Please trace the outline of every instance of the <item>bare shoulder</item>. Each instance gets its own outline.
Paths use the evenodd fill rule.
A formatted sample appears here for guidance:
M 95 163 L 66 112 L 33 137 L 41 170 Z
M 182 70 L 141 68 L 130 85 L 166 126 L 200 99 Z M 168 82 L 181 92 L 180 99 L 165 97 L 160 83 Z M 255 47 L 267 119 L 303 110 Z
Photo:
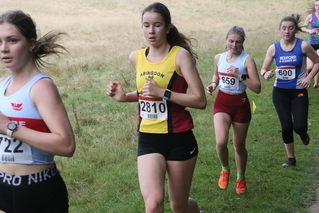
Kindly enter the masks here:
M 257 74 L 257 66 L 255 61 L 253 57 L 249 56 L 248 56 L 245 61 L 245 67 L 250 74 L 252 70 L 255 74 L 255 71 Z
M 179 49 L 176 55 L 177 63 L 178 64 L 180 64 L 181 61 L 181 64 L 186 63 L 186 62 L 193 63 L 193 61 L 191 55 L 188 50 L 187 50 L 183 48 Z
M 312 49 L 312 47 L 309 43 L 304 40 L 301 41 L 301 46 L 304 47 L 311 47 Z
M 267 55 L 273 57 L 274 57 L 275 53 L 275 45 L 273 44 L 271 44 L 268 49 L 267 51 Z
M 53 81 L 50 77 L 46 77 L 41 79 L 35 83 L 35 86 L 40 87 L 50 87 L 54 86 L 55 88 L 55 85 Z
M 130 61 L 135 60 L 136 56 L 136 51 L 134 51 L 130 53 L 129 57 Z
M 301 45 L 303 52 L 307 54 L 309 52 L 313 52 L 314 51 L 311 45 L 307 42 L 303 40 L 301 44 Z
M 275 49 L 275 44 L 271 44 L 268 49 L 269 50 L 273 49 L 274 51 Z
M 216 54 L 214 58 L 215 62 L 218 62 L 220 58 L 222 53 L 218 53 L 220 54 Z
M 186 54 L 190 55 L 190 54 L 185 48 L 181 48 L 179 49 L 177 54 Z
M 178 50 L 177 55 L 176 54 L 177 59 L 183 60 L 187 59 L 191 59 L 191 54 L 186 49 L 182 48 Z
M 255 63 L 255 61 L 253 57 L 249 55 L 246 60 L 247 62 L 251 63 Z
M 176 60 L 177 72 L 182 75 L 185 76 L 186 73 L 187 75 L 187 72 L 192 72 L 197 70 L 197 69 L 191 55 L 187 49 L 182 48 L 180 49 L 179 49 L 176 55 Z
M 36 95 L 34 96 L 37 97 L 42 97 L 55 95 L 58 93 L 57 88 L 52 79 L 50 78 L 42 78 L 33 85 L 32 90 L 32 94 Z
M 134 52 L 131 52 L 129 56 L 129 60 L 134 69 L 135 69 L 136 61 L 136 51 L 132 51 Z

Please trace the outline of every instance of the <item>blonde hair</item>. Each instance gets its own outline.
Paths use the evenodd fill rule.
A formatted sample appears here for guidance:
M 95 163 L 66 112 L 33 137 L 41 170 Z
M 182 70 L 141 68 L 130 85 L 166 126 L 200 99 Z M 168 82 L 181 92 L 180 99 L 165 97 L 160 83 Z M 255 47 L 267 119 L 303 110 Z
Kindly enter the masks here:
M 315 3 L 318 2 L 319 2 L 319 0 L 316 0 L 314 1 L 310 3 L 309 2 L 309 7 L 307 11 L 309 14 L 316 12 L 315 7 Z

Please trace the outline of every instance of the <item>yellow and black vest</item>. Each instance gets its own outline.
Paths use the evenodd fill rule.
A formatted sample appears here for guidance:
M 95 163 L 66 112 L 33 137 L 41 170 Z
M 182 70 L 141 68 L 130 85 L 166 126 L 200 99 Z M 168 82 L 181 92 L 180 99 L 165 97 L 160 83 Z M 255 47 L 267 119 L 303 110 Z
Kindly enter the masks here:
M 189 111 L 185 110 L 185 107 L 168 101 L 163 101 L 161 98 L 145 96 L 142 95 L 142 87 L 148 81 L 144 78 L 152 78 L 162 89 L 169 89 L 174 92 L 182 93 L 186 93 L 188 86 L 182 74 L 177 72 L 176 63 L 176 56 L 181 47 L 177 46 L 173 46 L 167 55 L 162 61 L 154 63 L 149 62 L 146 56 L 147 48 L 136 51 L 136 80 L 137 90 L 139 97 L 138 126 L 138 131 L 146 133 L 154 133 L 158 134 L 175 133 L 187 131 L 193 128 L 193 122 Z

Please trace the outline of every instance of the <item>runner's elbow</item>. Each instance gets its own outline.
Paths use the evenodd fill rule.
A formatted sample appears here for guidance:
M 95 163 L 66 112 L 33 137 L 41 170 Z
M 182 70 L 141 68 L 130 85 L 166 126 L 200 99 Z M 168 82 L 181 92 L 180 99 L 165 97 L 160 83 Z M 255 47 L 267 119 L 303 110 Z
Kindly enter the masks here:
M 207 101 L 206 98 L 203 100 L 198 102 L 198 107 L 196 108 L 201 109 L 205 109 L 207 105 Z

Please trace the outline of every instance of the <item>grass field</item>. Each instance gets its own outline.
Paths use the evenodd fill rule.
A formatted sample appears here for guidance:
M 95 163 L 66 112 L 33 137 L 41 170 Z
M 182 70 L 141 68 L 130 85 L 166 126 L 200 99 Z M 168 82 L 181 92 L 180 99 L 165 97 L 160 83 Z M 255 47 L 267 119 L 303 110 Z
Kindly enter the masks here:
M 117 103 L 105 95 L 106 87 L 110 80 L 120 80 L 127 92 L 135 90 L 135 80 L 133 70 L 129 64 L 128 57 L 129 53 L 146 45 L 141 28 L 140 13 L 143 8 L 153 2 L 144 0 L 34 0 L 30 1 L 20 0 L 13 1 L 0 0 L 1 11 L 20 9 L 30 14 L 36 22 L 41 36 L 54 28 L 67 32 L 69 36 L 64 38 L 64 44 L 70 51 L 61 60 L 50 58 L 56 64 L 44 72 L 51 76 L 57 84 L 66 106 L 76 135 L 77 149 L 73 158 L 56 157 L 58 165 L 69 189 L 71 213 L 142 213 L 144 206 L 137 181 L 136 160 L 137 139 L 136 124 L 137 103 Z M 318 173 L 319 113 L 318 109 L 319 93 L 310 88 L 309 133 L 312 141 L 308 147 L 303 145 L 295 134 L 297 166 L 293 168 L 282 168 L 281 164 L 287 159 L 281 138 L 280 126 L 271 99 L 272 81 L 262 80 L 262 92 L 258 95 L 248 91 L 250 99 L 254 101 L 257 107 L 252 120 L 247 140 L 249 156 L 246 178 L 248 189 L 247 194 L 239 195 L 235 194 L 235 184 L 231 184 L 228 190 L 220 190 L 217 185 L 220 168 L 215 149 L 213 122 L 211 114 L 211 105 L 215 96 L 208 96 L 208 107 L 204 110 L 190 109 L 195 123 L 194 133 L 198 140 L 200 151 L 192 185 L 191 196 L 199 202 L 201 208 L 208 213 L 227 212 L 246 213 L 283 213 L 307 212 L 307 208 L 315 198 L 315 189 L 318 185 Z M 246 32 L 245 51 L 254 58 L 259 70 L 269 45 L 280 39 L 278 28 L 280 19 L 293 13 L 301 13 L 305 19 L 308 1 L 302 0 L 207 0 L 197 1 L 189 0 L 161 1 L 170 8 L 173 23 L 186 35 L 197 39 L 196 50 L 199 56 L 198 69 L 205 87 L 211 80 L 214 55 L 225 50 L 224 38 L 227 31 L 233 25 L 242 26 Z M 235 166 L 232 145 L 230 140 L 231 183 L 235 183 Z M 7 77 L 10 72 L 0 67 L 0 77 Z M 170 212 L 167 195 L 165 213 Z M 307 35 L 301 33 L 299 37 L 305 39 Z

